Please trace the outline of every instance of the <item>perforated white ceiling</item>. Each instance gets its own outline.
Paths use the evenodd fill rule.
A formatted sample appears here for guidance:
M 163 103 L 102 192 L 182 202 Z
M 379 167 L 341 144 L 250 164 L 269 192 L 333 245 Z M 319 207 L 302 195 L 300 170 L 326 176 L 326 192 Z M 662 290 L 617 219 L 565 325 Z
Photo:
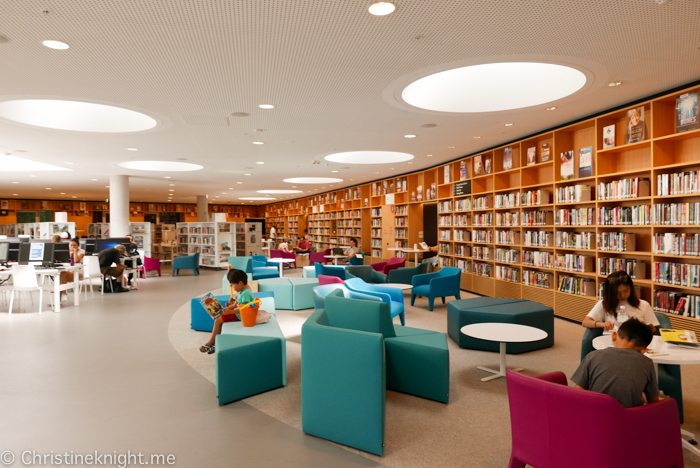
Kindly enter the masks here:
M 672 0 L 660 6 L 651 0 L 531 0 L 470 1 L 396 0 L 397 12 L 380 18 L 367 14 L 368 0 L 113 0 L 109 2 L 26 0 L 0 2 L 0 33 L 11 40 L 0 44 L 0 99 L 35 97 L 83 100 L 137 109 L 165 122 L 155 131 L 123 135 L 79 134 L 0 122 L 0 150 L 51 164 L 74 162 L 71 173 L 35 175 L 0 172 L 0 196 L 6 198 L 17 192 L 21 198 L 46 198 L 45 186 L 78 198 L 106 198 L 109 174 L 137 175 L 131 182 L 132 201 L 163 201 L 175 182 L 175 202 L 194 202 L 196 194 L 220 195 L 216 201 L 232 202 L 240 196 L 255 196 L 255 190 L 289 188 L 282 178 L 338 175 L 346 181 L 329 189 L 426 167 L 700 78 L 700 1 Z M 586 70 L 593 81 L 582 91 L 557 102 L 557 111 L 547 113 L 543 107 L 475 115 L 444 115 L 411 109 L 393 99 L 397 86 L 429 72 L 467 64 L 515 59 L 569 64 Z M 360 150 L 400 151 L 417 155 L 413 163 L 375 167 L 311 164 L 329 153 Z M 131 159 L 173 160 L 180 158 L 205 166 L 203 171 L 174 175 L 172 180 L 118 168 L 117 163 Z M 48 49 L 40 43 L 47 38 L 69 43 L 70 49 L 62 51 Z M 619 88 L 606 87 L 612 79 L 624 82 Z M 259 109 L 261 103 L 274 103 L 275 110 Z M 233 112 L 248 112 L 250 117 L 230 117 Z M 433 128 L 421 128 L 426 123 L 438 124 Z

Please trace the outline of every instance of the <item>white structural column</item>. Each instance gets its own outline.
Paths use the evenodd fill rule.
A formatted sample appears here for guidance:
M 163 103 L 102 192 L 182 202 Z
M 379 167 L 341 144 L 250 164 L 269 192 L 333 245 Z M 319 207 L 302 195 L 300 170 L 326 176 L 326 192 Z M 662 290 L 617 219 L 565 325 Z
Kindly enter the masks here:
M 110 175 L 110 237 L 124 237 L 130 233 L 129 202 L 129 177 L 125 175 Z
M 198 195 L 197 198 L 197 222 L 209 222 L 208 209 L 208 197 L 205 195 Z

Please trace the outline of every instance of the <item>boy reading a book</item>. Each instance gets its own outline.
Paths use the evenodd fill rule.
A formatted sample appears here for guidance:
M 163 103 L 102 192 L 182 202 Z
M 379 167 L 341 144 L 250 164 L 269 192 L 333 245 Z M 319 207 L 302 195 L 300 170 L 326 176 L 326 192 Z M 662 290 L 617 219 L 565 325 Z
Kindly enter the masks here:
M 635 318 L 631 318 L 620 325 L 618 332 L 612 332 L 614 347 L 595 351 L 589 353 L 571 378 L 577 388 L 610 395 L 626 408 L 641 406 L 644 402 L 641 395 L 645 395 L 649 403 L 659 401 L 659 390 L 655 370 L 652 360 L 642 354 L 651 342 L 653 337 L 652 329 L 648 326 Z
M 249 303 L 255 299 L 251 290 L 247 283 L 248 277 L 244 271 L 236 269 L 230 269 L 227 274 L 227 278 L 232 288 L 238 293 L 234 300 L 233 293 L 231 299 L 227 304 L 221 316 L 215 319 L 211 337 L 207 343 L 199 348 L 201 352 L 211 354 L 215 353 L 215 342 L 216 336 L 220 334 L 224 323 L 231 322 L 240 321 L 238 314 L 240 306 Z

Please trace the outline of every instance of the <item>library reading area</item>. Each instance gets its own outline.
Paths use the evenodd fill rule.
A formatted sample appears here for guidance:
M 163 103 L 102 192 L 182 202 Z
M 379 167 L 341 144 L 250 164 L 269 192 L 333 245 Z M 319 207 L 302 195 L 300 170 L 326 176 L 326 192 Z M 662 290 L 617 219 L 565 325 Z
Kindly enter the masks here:
M 0 107 L 0 389 L 0 464 L 7 466 L 63 465 L 351 468 L 592 468 L 700 468 L 700 78 L 700 2 L 693 0 L 498 2 L 207 0 L 101 2 L 28 0 L 0 5 L 0 57 L 4 63 Z

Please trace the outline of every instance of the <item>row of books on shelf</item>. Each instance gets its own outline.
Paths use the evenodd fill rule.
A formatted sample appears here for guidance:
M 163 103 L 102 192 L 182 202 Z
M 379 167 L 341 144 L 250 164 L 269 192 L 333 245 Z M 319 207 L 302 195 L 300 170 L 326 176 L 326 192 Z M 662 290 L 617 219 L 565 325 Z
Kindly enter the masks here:
M 691 295 L 670 291 L 654 291 L 653 304 L 654 310 L 671 314 L 695 318 L 700 318 L 700 296 L 696 295 Z
M 603 182 L 598 185 L 598 200 L 604 201 L 607 200 L 618 200 L 622 199 L 646 197 L 650 196 L 650 182 L 648 178 L 637 178 L 624 179 L 608 182 Z
M 519 213 L 503 212 L 496 212 L 496 226 L 506 227 L 519 226 Z
M 591 187 L 588 185 L 576 185 L 572 186 L 568 186 L 558 187 L 555 191 L 555 199 L 556 203 L 574 203 L 591 201 Z
M 577 272 L 592 272 L 593 270 L 594 261 L 593 257 L 576 254 L 556 254 L 555 259 L 555 269 Z
M 515 208 L 519 207 L 520 203 L 520 192 L 515 192 L 517 193 L 496 194 L 494 200 L 495 208 Z
M 554 211 L 554 225 L 559 226 L 587 226 L 595 224 L 595 209 L 591 208 L 579 208 L 577 209 L 562 209 Z
M 647 225 L 652 223 L 652 209 L 650 205 L 637 205 L 629 207 L 616 206 L 610 207 L 600 207 L 597 211 L 597 221 L 598 225 Z
M 495 261 L 499 262 L 510 263 L 514 264 L 519 263 L 520 254 L 518 250 L 511 249 L 497 248 L 495 256 Z
M 545 205 L 551 203 L 551 193 L 546 190 L 533 190 L 531 191 L 523 192 L 521 195 L 521 206 L 528 206 Z
M 522 259 L 523 265 L 536 267 L 549 268 L 553 268 L 553 263 L 554 257 L 551 252 L 535 251 L 522 251 Z
M 595 246 L 596 234 L 592 232 L 580 232 L 558 231 L 554 234 L 555 240 L 556 248 L 592 249 Z M 540 231 L 540 241 L 543 236 L 549 241 L 551 237 L 551 233 Z M 543 246 L 551 246 L 550 242 Z
M 695 202 L 691 203 L 682 203 L 660 204 L 655 204 L 653 210 L 654 220 L 654 224 L 659 225 L 700 225 L 700 202 Z
M 700 256 L 700 234 L 686 233 L 656 233 L 654 237 L 653 249 L 655 254 L 675 255 L 684 256 Z
M 694 264 L 675 263 L 669 262 L 655 262 L 654 267 L 654 282 L 661 284 L 668 284 L 677 286 L 692 287 L 696 288 L 700 287 L 700 265 Z
M 472 258 L 483 260 L 490 260 L 490 255 L 491 249 L 492 248 L 488 247 L 474 246 L 472 252 Z
M 497 265 L 495 269 L 496 279 L 515 283 L 519 283 L 519 273 L 520 273 L 519 269 L 514 268 L 510 267 Z
M 614 258 L 604 257 L 602 258 L 598 258 L 598 274 L 601 275 L 607 276 L 617 271 L 625 271 L 634 279 L 642 279 L 646 278 L 646 270 L 647 262 L 642 260 L 619 258 Z
M 696 194 L 700 193 L 700 171 L 696 170 L 684 172 L 667 174 L 657 174 L 657 192 L 659 196 L 680 195 Z

